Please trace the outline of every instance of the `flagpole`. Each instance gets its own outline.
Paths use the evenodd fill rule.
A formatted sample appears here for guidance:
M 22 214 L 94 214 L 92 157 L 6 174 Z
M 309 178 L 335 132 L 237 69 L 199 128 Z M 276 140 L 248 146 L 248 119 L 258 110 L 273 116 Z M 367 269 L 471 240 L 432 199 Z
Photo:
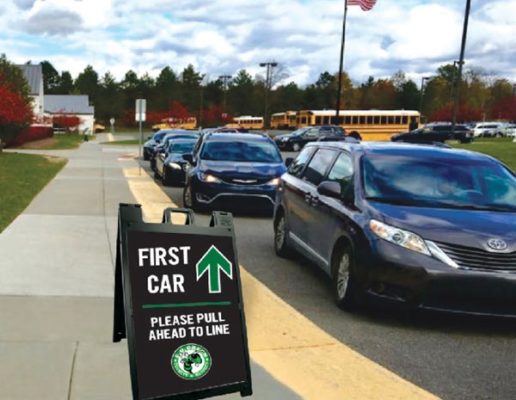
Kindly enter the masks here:
M 339 74 L 338 79 L 338 88 L 336 106 L 336 118 L 335 124 L 339 126 L 339 117 L 341 100 L 342 84 L 343 65 L 344 55 L 345 42 L 346 24 L 347 16 L 348 4 L 347 0 L 344 0 L 344 12 L 342 32 L 342 36 L 340 54 Z

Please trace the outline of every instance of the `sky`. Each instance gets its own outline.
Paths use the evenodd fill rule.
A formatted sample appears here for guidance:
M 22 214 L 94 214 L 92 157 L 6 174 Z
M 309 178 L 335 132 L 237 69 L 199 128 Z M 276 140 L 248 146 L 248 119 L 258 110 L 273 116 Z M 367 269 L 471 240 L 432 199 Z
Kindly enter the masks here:
M 167 65 L 179 72 L 190 63 L 212 81 L 220 75 L 234 75 L 243 67 L 253 75 L 263 73 L 260 62 L 275 61 L 281 64 L 287 77 L 282 83 L 293 81 L 300 85 L 312 84 L 323 71 L 338 72 L 344 0 L 25 0 L 0 0 L 0 51 L 15 63 L 50 61 L 58 71 L 67 70 L 75 77 L 90 63 L 100 75 L 108 71 L 121 80 L 127 70 L 132 69 L 140 75 L 146 72 L 155 77 Z M 386 78 L 401 70 L 414 79 L 434 74 L 437 67 L 459 59 L 465 0 L 378 0 L 373 10 L 366 12 L 355 6 L 349 7 L 346 32 L 345 69 L 355 82 L 363 82 L 370 76 Z M 516 0 L 472 0 L 465 66 L 516 82 Z

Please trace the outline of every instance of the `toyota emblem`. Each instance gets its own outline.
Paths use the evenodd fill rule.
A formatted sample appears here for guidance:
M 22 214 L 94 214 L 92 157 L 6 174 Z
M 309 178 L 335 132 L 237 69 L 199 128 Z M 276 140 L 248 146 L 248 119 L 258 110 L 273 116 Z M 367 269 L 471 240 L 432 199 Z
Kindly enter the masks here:
M 492 249 L 496 251 L 502 251 L 506 249 L 507 248 L 507 244 L 504 240 L 500 239 L 496 239 L 494 238 L 488 240 L 487 245 Z

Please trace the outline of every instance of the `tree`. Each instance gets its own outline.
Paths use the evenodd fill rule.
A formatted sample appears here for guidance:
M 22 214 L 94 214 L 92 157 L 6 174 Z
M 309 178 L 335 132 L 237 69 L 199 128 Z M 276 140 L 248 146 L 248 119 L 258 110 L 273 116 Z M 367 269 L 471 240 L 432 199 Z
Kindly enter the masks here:
M 75 88 L 82 94 L 86 94 L 90 96 L 90 101 L 94 103 L 96 102 L 99 88 L 99 81 L 98 74 L 90 64 L 78 76 L 75 82 Z
M 100 80 L 99 89 L 99 95 L 95 103 L 95 111 L 96 117 L 106 123 L 109 119 L 113 117 L 117 119 L 123 115 L 124 107 L 124 94 L 120 91 L 118 83 L 110 72 L 106 72 Z
M 182 98 L 188 110 L 199 110 L 201 103 L 201 83 L 204 77 L 205 76 L 194 70 L 194 66 L 190 64 L 185 68 L 181 74 L 181 80 L 183 92 Z
M 55 92 L 58 94 L 71 94 L 73 91 L 74 87 L 73 80 L 71 74 L 67 71 L 63 71 L 61 74 L 59 81 L 59 85 Z
M 33 117 L 31 100 L 30 98 L 28 84 L 19 68 L 8 61 L 5 55 L 0 55 L 0 149 L 2 141 L 8 143 L 18 136 L 30 123 Z
M 45 60 L 41 62 L 43 78 L 44 88 L 44 94 L 58 94 L 60 85 L 60 76 L 58 72 L 50 62 Z
M 164 111 L 168 108 L 173 100 L 177 100 L 181 97 L 179 82 L 178 78 L 176 74 L 169 66 L 162 69 L 156 81 L 155 88 L 156 88 L 154 97 L 154 101 L 152 102 L 157 110 Z
M 235 116 L 244 115 L 249 115 L 253 114 L 256 108 L 254 92 L 254 82 L 250 74 L 244 69 L 239 71 L 229 86 L 228 95 L 228 104 L 230 104 L 230 108 Z

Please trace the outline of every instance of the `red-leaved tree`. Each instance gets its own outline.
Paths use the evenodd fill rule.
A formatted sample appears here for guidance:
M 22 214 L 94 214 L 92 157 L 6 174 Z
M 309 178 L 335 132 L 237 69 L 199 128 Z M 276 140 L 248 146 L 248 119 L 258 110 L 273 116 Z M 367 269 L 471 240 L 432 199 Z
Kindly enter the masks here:
M 18 93 L 17 93 L 7 86 L 0 83 L 0 141 L 8 143 L 12 141 L 21 131 L 29 126 L 33 118 L 32 106 Z
M 497 102 L 493 107 L 491 111 L 491 117 L 495 119 L 514 121 L 516 121 L 516 96 L 511 96 L 503 99 Z
M 53 123 L 54 127 L 63 128 L 69 130 L 73 130 L 77 128 L 80 124 L 81 123 L 81 119 L 75 115 L 57 114 L 53 116 Z
M 482 119 L 482 110 L 462 104 L 458 107 L 457 114 L 457 122 L 461 123 L 466 122 L 474 121 L 478 121 Z M 448 104 L 430 115 L 429 121 L 437 121 L 441 122 L 448 121 L 452 121 L 453 115 L 453 104 Z

